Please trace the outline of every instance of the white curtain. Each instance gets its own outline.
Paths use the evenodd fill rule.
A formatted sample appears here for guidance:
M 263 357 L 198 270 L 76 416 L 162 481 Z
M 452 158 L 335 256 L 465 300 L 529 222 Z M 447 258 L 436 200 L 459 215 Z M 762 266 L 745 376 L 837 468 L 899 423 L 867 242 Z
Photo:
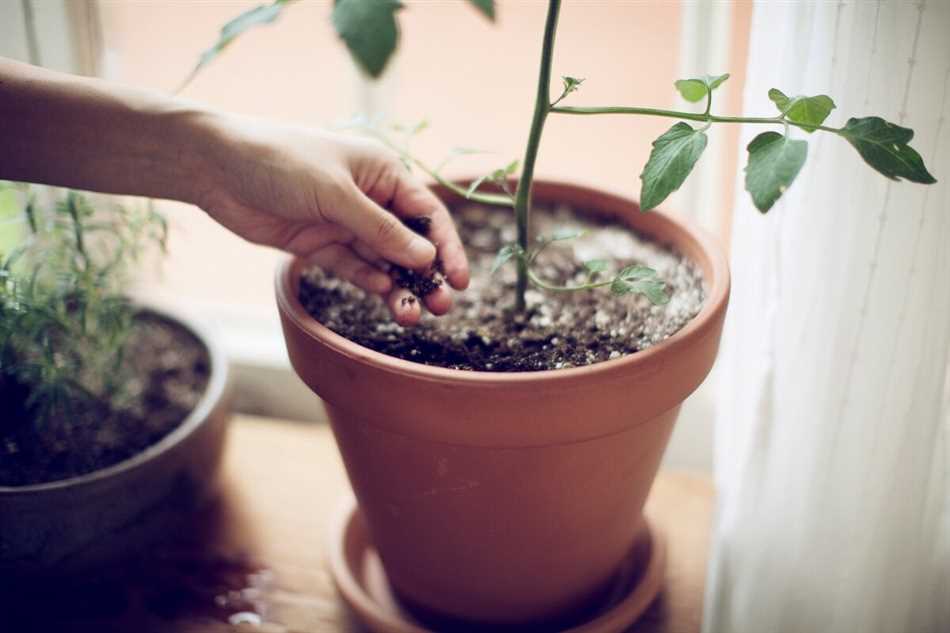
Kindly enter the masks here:
M 788 633 L 797 632 L 925 633 L 950 631 L 950 475 L 947 379 L 950 338 L 950 48 L 950 2 L 944 0 L 857 2 L 762 2 L 755 5 L 744 111 L 769 114 L 768 89 L 774 86 L 789 94 L 830 94 L 838 104 L 828 123 L 840 127 L 848 116 L 878 115 L 917 131 L 913 144 L 940 183 L 929 186 L 889 181 L 871 170 L 843 139 L 820 133 L 809 135 L 809 158 L 797 181 L 766 217 L 757 213 L 740 184 L 734 215 L 732 300 L 719 368 L 722 378 L 716 433 L 716 474 L 719 497 L 713 552 L 708 577 L 704 629 L 706 633 Z M 762 129 L 745 126 L 743 147 Z

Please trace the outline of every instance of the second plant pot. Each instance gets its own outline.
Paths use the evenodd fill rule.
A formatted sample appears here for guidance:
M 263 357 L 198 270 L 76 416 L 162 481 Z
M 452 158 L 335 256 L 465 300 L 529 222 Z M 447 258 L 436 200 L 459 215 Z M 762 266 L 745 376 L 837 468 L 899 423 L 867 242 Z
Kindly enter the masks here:
M 557 621 L 582 611 L 600 596 L 633 544 L 646 499 L 683 400 L 701 384 L 715 360 L 729 293 L 728 267 L 722 251 L 712 239 L 661 213 L 641 213 L 635 201 L 591 189 L 560 183 L 536 182 L 535 199 L 618 218 L 641 234 L 681 252 L 703 271 L 707 296 L 701 312 L 676 334 L 645 351 L 587 367 L 523 373 L 495 373 L 442 369 L 401 360 L 364 348 L 330 331 L 308 315 L 297 298 L 303 261 L 287 261 L 277 274 L 276 295 L 289 355 L 295 371 L 325 402 L 352 486 L 393 588 L 406 603 L 429 615 L 495 626 Z M 445 189 L 435 189 L 447 203 L 457 202 Z
M 25 579 L 87 575 L 148 550 L 184 526 L 195 511 L 217 494 L 216 475 L 222 457 L 231 410 L 229 367 L 225 352 L 210 333 L 181 316 L 168 313 L 153 307 L 143 307 L 143 313 L 187 331 L 206 351 L 210 365 L 207 387 L 189 416 L 165 437 L 125 460 L 99 470 L 61 480 L 15 487 L 0 486 L 0 588 L 7 582 L 17 585 Z

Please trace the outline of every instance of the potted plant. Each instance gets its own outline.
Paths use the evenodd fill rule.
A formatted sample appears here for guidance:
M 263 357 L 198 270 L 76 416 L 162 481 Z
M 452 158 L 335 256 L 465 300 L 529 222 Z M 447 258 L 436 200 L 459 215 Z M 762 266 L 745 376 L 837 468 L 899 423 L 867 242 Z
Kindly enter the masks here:
M 227 394 L 228 366 L 220 349 L 203 330 L 181 318 L 131 300 L 126 293 L 131 268 L 154 247 L 165 249 L 165 221 L 150 207 L 130 207 L 104 202 L 94 204 L 77 192 L 45 197 L 26 187 L 3 184 L 0 232 L 0 460 L 0 577 L 5 580 L 86 571 L 148 546 L 171 530 L 209 495 L 222 448 L 229 411 Z
M 645 602 L 612 619 L 594 615 L 643 526 L 642 510 L 681 403 L 703 380 L 714 362 L 730 290 L 726 257 L 714 240 L 683 222 L 652 210 L 683 183 L 707 146 L 706 128 L 723 122 L 772 126 L 749 143 L 745 183 L 758 209 L 766 213 L 797 176 L 807 156 L 807 143 L 797 133 L 834 133 L 853 145 L 867 163 L 889 178 L 934 183 L 910 142 L 913 132 L 875 117 L 851 118 L 841 129 L 823 125 L 835 105 L 827 95 L 789 97 L 776 89 L 769 92 L 777 113 L 758 117 L 716 115 L 711 111 L 714 92 L 729 75 L 697 77 L 674 82 L 684 99 L 706 105 L 701 113 L 638 107 L 571 107 L 561 104 L 584 80 L 565 76 L 559 94 L 550 92 L 553 49 L 561 0 L 550 0 L 543 38 L 536 101 L 523 160 L 466 183 L 449 182 L 376 127 L 368 131 L 436 181 L 435 190 L 454 211 L 464 239 L 468 236 L 474 281 L 454 313 L 409 330 L 385 322 L 385 312 L 374 299 L 293 259 L 277 272 L 276 295 L 289 355 L 295 371 L 324 400 L 370 539 L 378 551 L 395 594 L 411 612 L 442 631 L 474 627 L 571 626 L 596 618 L 600 630 L 621 630 L 644 609 Z M 638 114 L 679 119 L 656 142 L 643 172 L 640 202 L 566 183 L 534 181 L 535 162 L 548 115 Z M 401 5 L 391 0 L 339 0 L 334 4 L 333 23 L 360 65 L 372 77 L 380 74 L 397 41 L 396 12 Z M 575 261 L 567 244 L 579 241 L 578 224 L 634 240 L 634 246 L 617 255 L 610 239 L 599 244 L 607 254 Z M 280 1 L 254 9 L 225 26 L 220 42 L 201 59 L 198 69 L 250 25 L 273 21 L 289 3 Z M 438 262 L 428 272 L 391 268 L 396 281 L 421 296 L 442 282 Z M 400 630 L 363 600 L 345 580 L 340 587 L 368 622 L 380 630 Z M 474 2 L 489 18 L 495 14 L 491 1 Z M 656 594 L 656 575 L 642 580 Z M 411 227 L 425 234 L 427 224 L 414 220 Z M 556 228 L 566 215 L 571 228 Z

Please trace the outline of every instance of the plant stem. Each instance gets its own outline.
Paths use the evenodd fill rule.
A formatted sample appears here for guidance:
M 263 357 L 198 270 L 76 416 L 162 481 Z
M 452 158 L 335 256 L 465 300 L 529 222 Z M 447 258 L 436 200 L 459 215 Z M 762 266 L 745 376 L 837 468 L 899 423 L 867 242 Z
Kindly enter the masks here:
M 576 107 L 565 106 L 551 108 L 551 112 L 562 114 L 585 115 L 610 114 L 634 114 L 674 118 L 711 123 L 741 123 L 764 124 L 780 124 L 791 125 L 805 129 L 816 129 L 833 133 L 840 133 L 841 129 L 824 126 L 815 126 L 797 123 L 779 116 L 775 117 L 742 117 L 720 116 L 704 113 L 694 113 L 653 108 L 613 106 L 601 107 Z
M 549 0 L 549 4 L 544 33 L 535 107 L 515 200 L 515 208 L 518 242 L 524 253 L 528 252 L 528 229 L 534 168 L 546 117 L 551 110 L 550 95 L 550 80 L 554 43 L 561 0 Z M 525 293 L 527 289 L 529 272 L 525 258 L 519 258 L 515 309 L 520 312 L 525 310 Z
M 71 190 L 67 195 L 66 204 L 66 208 L 72 222 L 73 234 L 76 250 L 83 264 L 83 271 L 90 269 L 90 259 L 85 247 L 82 221 L 80 217 L 79 203 L 77 195 Z
M 611 285 L 614 279 L 605 280 L 574 286 L 562 286 L 549 283 L 540 278 L 529 268 L 528 275 L 530 282 L 541 289 L 549 291 L 560 291 L 569 292 L 592 289 Z
M 469 193 L 466 189 L 446 179 L 436 171 L 431 169 L 419 160 L 410 156 L 405 157 L 411 161 L 424 172 L 440 184 L 455 193 L 466 199 L 492 206 L 497 206 L 509 208 L 513 206 L 511 199 L 507 195 L 475 192 Z
M 411 162 L 441 185 L 466 199 L 488 205 L 512 208 L 513 204 L 508 196 L 499 194 L 477 193 L 468 193 L 466 189 L 446 179 L 433 169 L 395 144 L 383 134 L 370 130 L 371 135 L 389 148 L 398 153 L 402 159 Z

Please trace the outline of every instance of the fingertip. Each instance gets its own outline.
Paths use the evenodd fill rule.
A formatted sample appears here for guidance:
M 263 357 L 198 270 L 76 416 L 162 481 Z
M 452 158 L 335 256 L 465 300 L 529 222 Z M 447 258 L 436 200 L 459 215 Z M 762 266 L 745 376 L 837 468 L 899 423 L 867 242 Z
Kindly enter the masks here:
M 445 286 L 441 286 L 425 297 L 425 304 L 428 310 L 433 314 L 438 316 L 446 313 L 451 309 L 452 303 L 452 296 L 450 291 Z
M 443 255 L 446 272 L 446 277 L 450 285 L 457 290 L 463 290 L 467 288 L 470 282 L 470 273 L 466 256 L 461 246 L 457 244 L 444 250 L 448 251 Z
M 446 277 L 450 285 L 455 289 L 461 291 L 468 288 L 470 281 L 470 275 L 467 265 L 460 268 L 452 268 L 446 273 Z
M 407 290 L 400 288 L 391 292 L 388 298 L 388 304 L 395 321 L 400 325 L 404 327 L 410 327 L 416 325 L 419 321 L 421 317 L 421 309 L 418 299 Z
M 417 235 L 413 237 L 406 250 L 406 257 L 412 261 L 407 261 L 408 266 L 415 269 L 425 268 L 432 264 L 437 254 L 437 250 L 434 244 L 425 238 Z

